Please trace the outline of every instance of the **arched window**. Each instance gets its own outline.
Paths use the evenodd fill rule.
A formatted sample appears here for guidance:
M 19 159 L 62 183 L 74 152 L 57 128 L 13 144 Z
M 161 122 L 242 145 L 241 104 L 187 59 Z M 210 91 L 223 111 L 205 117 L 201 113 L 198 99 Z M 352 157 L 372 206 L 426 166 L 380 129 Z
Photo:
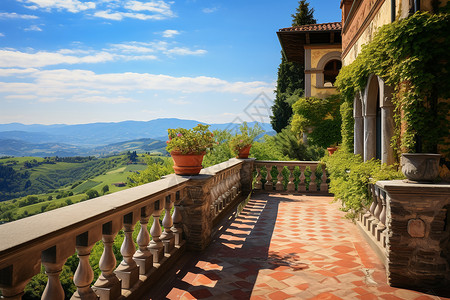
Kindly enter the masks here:
M 341 69 L 342 65 L 341 61 L 337 60 L 331 60 L 325 65 L 324 70 L 324 86 L 333 86 L 340 69 Z

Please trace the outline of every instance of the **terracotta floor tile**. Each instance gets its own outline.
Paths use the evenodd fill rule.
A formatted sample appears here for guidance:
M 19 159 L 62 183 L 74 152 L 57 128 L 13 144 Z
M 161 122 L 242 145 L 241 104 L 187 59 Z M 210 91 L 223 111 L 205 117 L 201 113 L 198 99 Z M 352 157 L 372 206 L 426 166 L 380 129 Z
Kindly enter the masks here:
M 292 296 L 285 293 L 282 291 L 278 291 L 273 293 L 272 293 L 268 295 L 269 298 L 273 300 L 280 300 L 287 299 L 291 297 Z
M 386 274 L 383 264 L 359 233 L 352 222 L 343 218 L 345 212 L 339 211 L 339 203 L 331 203 L 332 197 L 254 194 L 241 215 L 228 223 L 220 233 L 220 238 L 214 237 L 215 241 L 204 252 L 192 254 L 192 259 L 180 266 L 178 273 L 173 273 L 173 280 L 164 287 L 164 295 L 144 299 L 209 299 L 213 300 L 244 299 L 365 299 L 426 300 L 439 298 L 413 291 L 389 287 L 386 283 Z M 368 268 L 376 284 L 369 284 L 365 273 Z
M 343 299 L 339 297 L 334 295 L 334 294 L 328 292 L 322 293 L 310 299 L 313 300 L 336 300 Z

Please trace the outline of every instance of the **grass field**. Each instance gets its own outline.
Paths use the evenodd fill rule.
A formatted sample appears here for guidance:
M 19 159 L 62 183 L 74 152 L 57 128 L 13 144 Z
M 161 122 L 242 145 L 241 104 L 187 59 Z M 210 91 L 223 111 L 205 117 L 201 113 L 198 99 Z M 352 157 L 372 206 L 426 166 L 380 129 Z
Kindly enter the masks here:
M 113 193 L 128 188 L 128 186 L 119 187 L 114 185 L 116 183 L 126 183 L 129 176 L 135 172 L 143 171 L 147 168 L 147 164 L 125 164 L 126 160 L 121 156 L 115 156 L 100 161 L 96 160 L 96 164 L 58 162 L 55 164 L 43 164 L 30 169 L 30 179 L 40 184 L 53 183 L 65 176 L 71 176 L 75 179 L 78 173 L 85 172 L 82 167 L 93 168 L 88 172 L 95 175 L 86 180 L 73 180 L 48 193 L 31 195 L 0 202 L 0 221 L 5 220 L 5 214 L 7 211 L 11 219 L 16 219 L 35 214 L 40 213 L 46 209 L 55 208 L 82 201 L 87 199 L 86 191 L 92 189 L 96 190 L 99 195 L 103 195 L 103 188 L 106 184 L 110 190 L 106 193 Z M 33 157 L 23 157 L 19 158 L 13 158 L 16 162 L 15 167 L 20 167 L 24 162 L 36 159 Z M 40 202 L 32 204 L 26 204 L 22 203 L 30 196 L 36 196 Z M 70 191 L 74 195 L 56 199 L 63 194 L 67 195 Z M 11 161 L 12 158 L 0 159 L 0 162 Z M 72 190 L 72 187 L 75 183 L 78 183 Z M 108 169 L 109 166 L 115 166 L 111 169 Z M 18 207 L 20 202 L 23 207 Z M 53 200 L 47 200 L 51 196 Z

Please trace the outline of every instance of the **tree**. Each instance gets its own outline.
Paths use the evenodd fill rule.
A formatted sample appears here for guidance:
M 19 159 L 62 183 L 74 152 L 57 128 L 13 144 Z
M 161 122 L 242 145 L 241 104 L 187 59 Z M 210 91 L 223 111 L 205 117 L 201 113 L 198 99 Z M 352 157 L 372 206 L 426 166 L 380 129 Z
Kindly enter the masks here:
M 300 0 L 299 2 L 299 6 L 296 10 L 296 13 L 291 15 L 293 19 L 292 24 L 292 26 L 298 26 L 310 24 L 316 24 L 317 22 L 313 15 L 314 14 L 314 10 L 313 8 L 309 9 L 309 3 L 305 0 Z
M 102 189 L 103 194 L 106 194 L 109 190 L 109 186 L 108 185 L 104 185 Z
M 286 101 L 293 93 L 303 94 L 304 80 L 304 66 L 302 63 L 294 62 L 288 62 L 283 55 L 283 57 L 278 69 L 278 74 L 275 103 L 272 107 L 273 116 L 271 116 L 271 123 L 274 130 L 278 133 L 289 124 L 289 121 L 292 115 L 292 107 Z M 305 0 L 301 0 L 295 14 L 292 14 L 292 26 L 299 26 L 309 24 L 314 24 L 317 22 L 313 17 L 314 9 L 309 9 L 309 3 Z

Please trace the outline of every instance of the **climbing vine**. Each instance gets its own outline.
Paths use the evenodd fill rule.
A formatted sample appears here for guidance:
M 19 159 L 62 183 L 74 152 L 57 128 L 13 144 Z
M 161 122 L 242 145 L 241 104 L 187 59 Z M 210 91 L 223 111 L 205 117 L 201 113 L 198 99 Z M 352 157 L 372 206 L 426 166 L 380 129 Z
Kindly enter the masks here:
M 397 152 L 436 152 L 438 144 L 441 152 L 449 158 L 450 148 L 448 144 L 449 130 L 449 123 L 447 117 L 449 113 L 450 83 L 449 75 L 450 53 L 450 5 L 448 5 L 439 13 L 418 12 L 412 16 L 381 27 L 371 42 L 364 46 L 361 52 L 353 63 L 342 68 L 336 80 L 336 84 L 345 102 L 351 107 L 353 103 L 354 95 L 365 88 L 370 73 L 382 77 L 386 84 L 394 87 L 395 91 L 392 100 L 395 106 L 395 133 L 391 144 Z M 342 131 L 343 142 L 351 140 L 352 130 Z M 345 124 L 345 116 L 342 123 Z

